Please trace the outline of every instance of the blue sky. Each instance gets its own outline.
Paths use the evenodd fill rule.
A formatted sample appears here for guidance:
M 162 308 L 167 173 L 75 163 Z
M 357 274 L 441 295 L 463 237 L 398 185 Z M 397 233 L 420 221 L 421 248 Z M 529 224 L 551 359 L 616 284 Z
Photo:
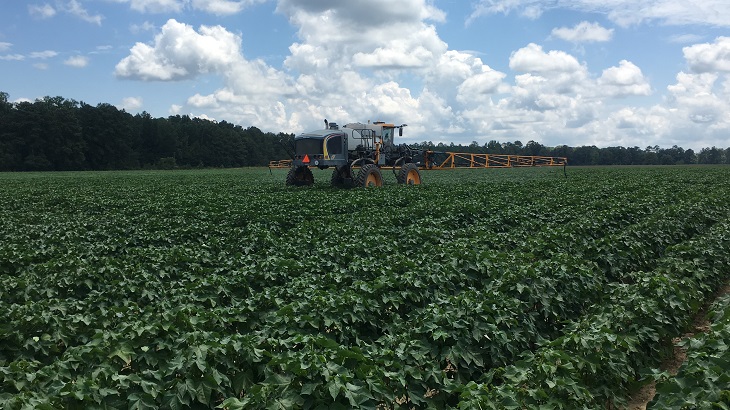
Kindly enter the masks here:
M 441 142 L 536 141 L 545 145 L 650 146 L 694 148 L 730 146 L 730 3 L 726 0 L 688 1 L 672 0 L 243 0 L 0 0 L 0 91 L 7 92 L 11 101 L 33 100 L 45 96 L 60 96 L 91 104 L 110 103 L 131 113 L 146 111 L 156 117 L 189 115 L 262 128 L 266 131 L 298 133 L 321 126 L 323 118 L 342 123 L 377 119 L 408 124 L 404 142 Z

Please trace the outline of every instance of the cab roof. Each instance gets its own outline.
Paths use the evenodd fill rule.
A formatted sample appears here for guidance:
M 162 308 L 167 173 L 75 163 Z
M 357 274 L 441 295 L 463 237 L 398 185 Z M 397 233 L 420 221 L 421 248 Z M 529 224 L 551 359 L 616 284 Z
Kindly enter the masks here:
M 317 130 L 303 133 L 296 136 L 295 135 L 295 139 L 308 138 L 323 138 L 328 135 L 335 134 L 344 134 L 340 130 L 324 129 L 320 129 L 322 130 Z

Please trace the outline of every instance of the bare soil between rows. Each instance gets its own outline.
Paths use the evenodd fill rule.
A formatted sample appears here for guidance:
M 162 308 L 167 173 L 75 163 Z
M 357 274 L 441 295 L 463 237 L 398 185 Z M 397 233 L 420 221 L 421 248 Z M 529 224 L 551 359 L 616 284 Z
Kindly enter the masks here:
M 706 317 L 708 308 L 717 298 L 730 293 L 730 283 L 726 283 L 703 308 L 699 310 L 693 318 L 692 325 L 689 331 L 678 337 L 672 339 L 673 351 L 671 355 L 664 360 L 660 366 L 661 371 L 666 371 L 673 376 L 677 374 L 679 369 L 686 359 L 686 349 L 676 345 L 681 341 L 693 337 L 697 334 L 707 332 L 710 328 L 710 324 Z M 635 392 L 630 398 L 626 410 L 645 410 L 648 404 L 656 394 L 656 383 L 652 381 Z

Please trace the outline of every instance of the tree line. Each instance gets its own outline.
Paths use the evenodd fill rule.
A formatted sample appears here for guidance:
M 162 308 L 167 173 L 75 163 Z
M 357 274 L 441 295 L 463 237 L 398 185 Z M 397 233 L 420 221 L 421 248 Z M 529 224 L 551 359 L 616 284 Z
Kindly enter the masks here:
M 119 170 L 123 169 L 264 166 L 270 159 L 288 158 L 287 150 L 280 141 L 292 139 L 294 135 L 265 133 L 255 127 L 246 128 L 223 121 L 219 122 L 179 115 L 156 119 L 146 112 L 133 115 L 104 102 L 95 106 L 59 97 L 45 97 L 32 102 L 8 103 L 8 93 L 0 93 L 0 171 Z
M 271 160 L 288 159 L 294 135 L 266 133 L 255 127 L 246 128 L 223 121 L 219 122 L 177 115 L 164 118 L 154 118 L 147 112 L 133 115 L 104 102 L 95 106 L 59 97 L 46 97 L 30 102 L 9 103 L 7 93 L 0 92 L 0 171 L 118 170 L 123 169 L 264 166 Z M 502 143 L 493 140 L 483 145 L 473 142 L 469 145 L 461 145 L 426 142 L 413 145 L 417 148 L 447 151 L 499 154 L 556 156 L 567 157 L 570 165 L 658 165 L 730 163 L 730 149 L 704 148 L 698 153 L 675 146 L 671 148 L 649 147 L 617 147 L 599 148 L 595 146 L 570 147 L 566 146 L 548 147 L 534 141 L 523 144 L 519 141 Z

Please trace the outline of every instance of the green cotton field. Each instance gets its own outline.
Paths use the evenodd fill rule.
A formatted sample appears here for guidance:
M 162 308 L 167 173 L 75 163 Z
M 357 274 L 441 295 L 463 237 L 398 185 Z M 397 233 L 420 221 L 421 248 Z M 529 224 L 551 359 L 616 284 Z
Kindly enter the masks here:
M 648 408 L 680 408 L 688 392 L 703 392 L 701 408 L 729 408 L 730 382 L 718 376 L 711 385 L 695 375 L 730 359 L 721 343 L 722 320 L 704 340 L 713 360 L 695 358 L 679 375 L 681 383 L 659 369 L 663 359 L 672 351 L 672 339 L 682 334 L 698 312 L 730 278 L 730 167 L 647 167 L 581 168 L 567 167 L 482 170 L 422 171 L 423 186 L 399 186 L 388 170 L 384 188 L 334 189 L 329 186 L 331 171 L 314 170 L 315 185 L 307 188 L 286 187 L 286 170 L 251 169 L 76 173 L 0 173 L 0 407 L 4 409 L 208 409 L 345 409 L 349 408 L 620 409 L 641 385 L 657 380 L 659 393 Z M 714 318 L 727 318 L 727 303 L 713 305 Z

